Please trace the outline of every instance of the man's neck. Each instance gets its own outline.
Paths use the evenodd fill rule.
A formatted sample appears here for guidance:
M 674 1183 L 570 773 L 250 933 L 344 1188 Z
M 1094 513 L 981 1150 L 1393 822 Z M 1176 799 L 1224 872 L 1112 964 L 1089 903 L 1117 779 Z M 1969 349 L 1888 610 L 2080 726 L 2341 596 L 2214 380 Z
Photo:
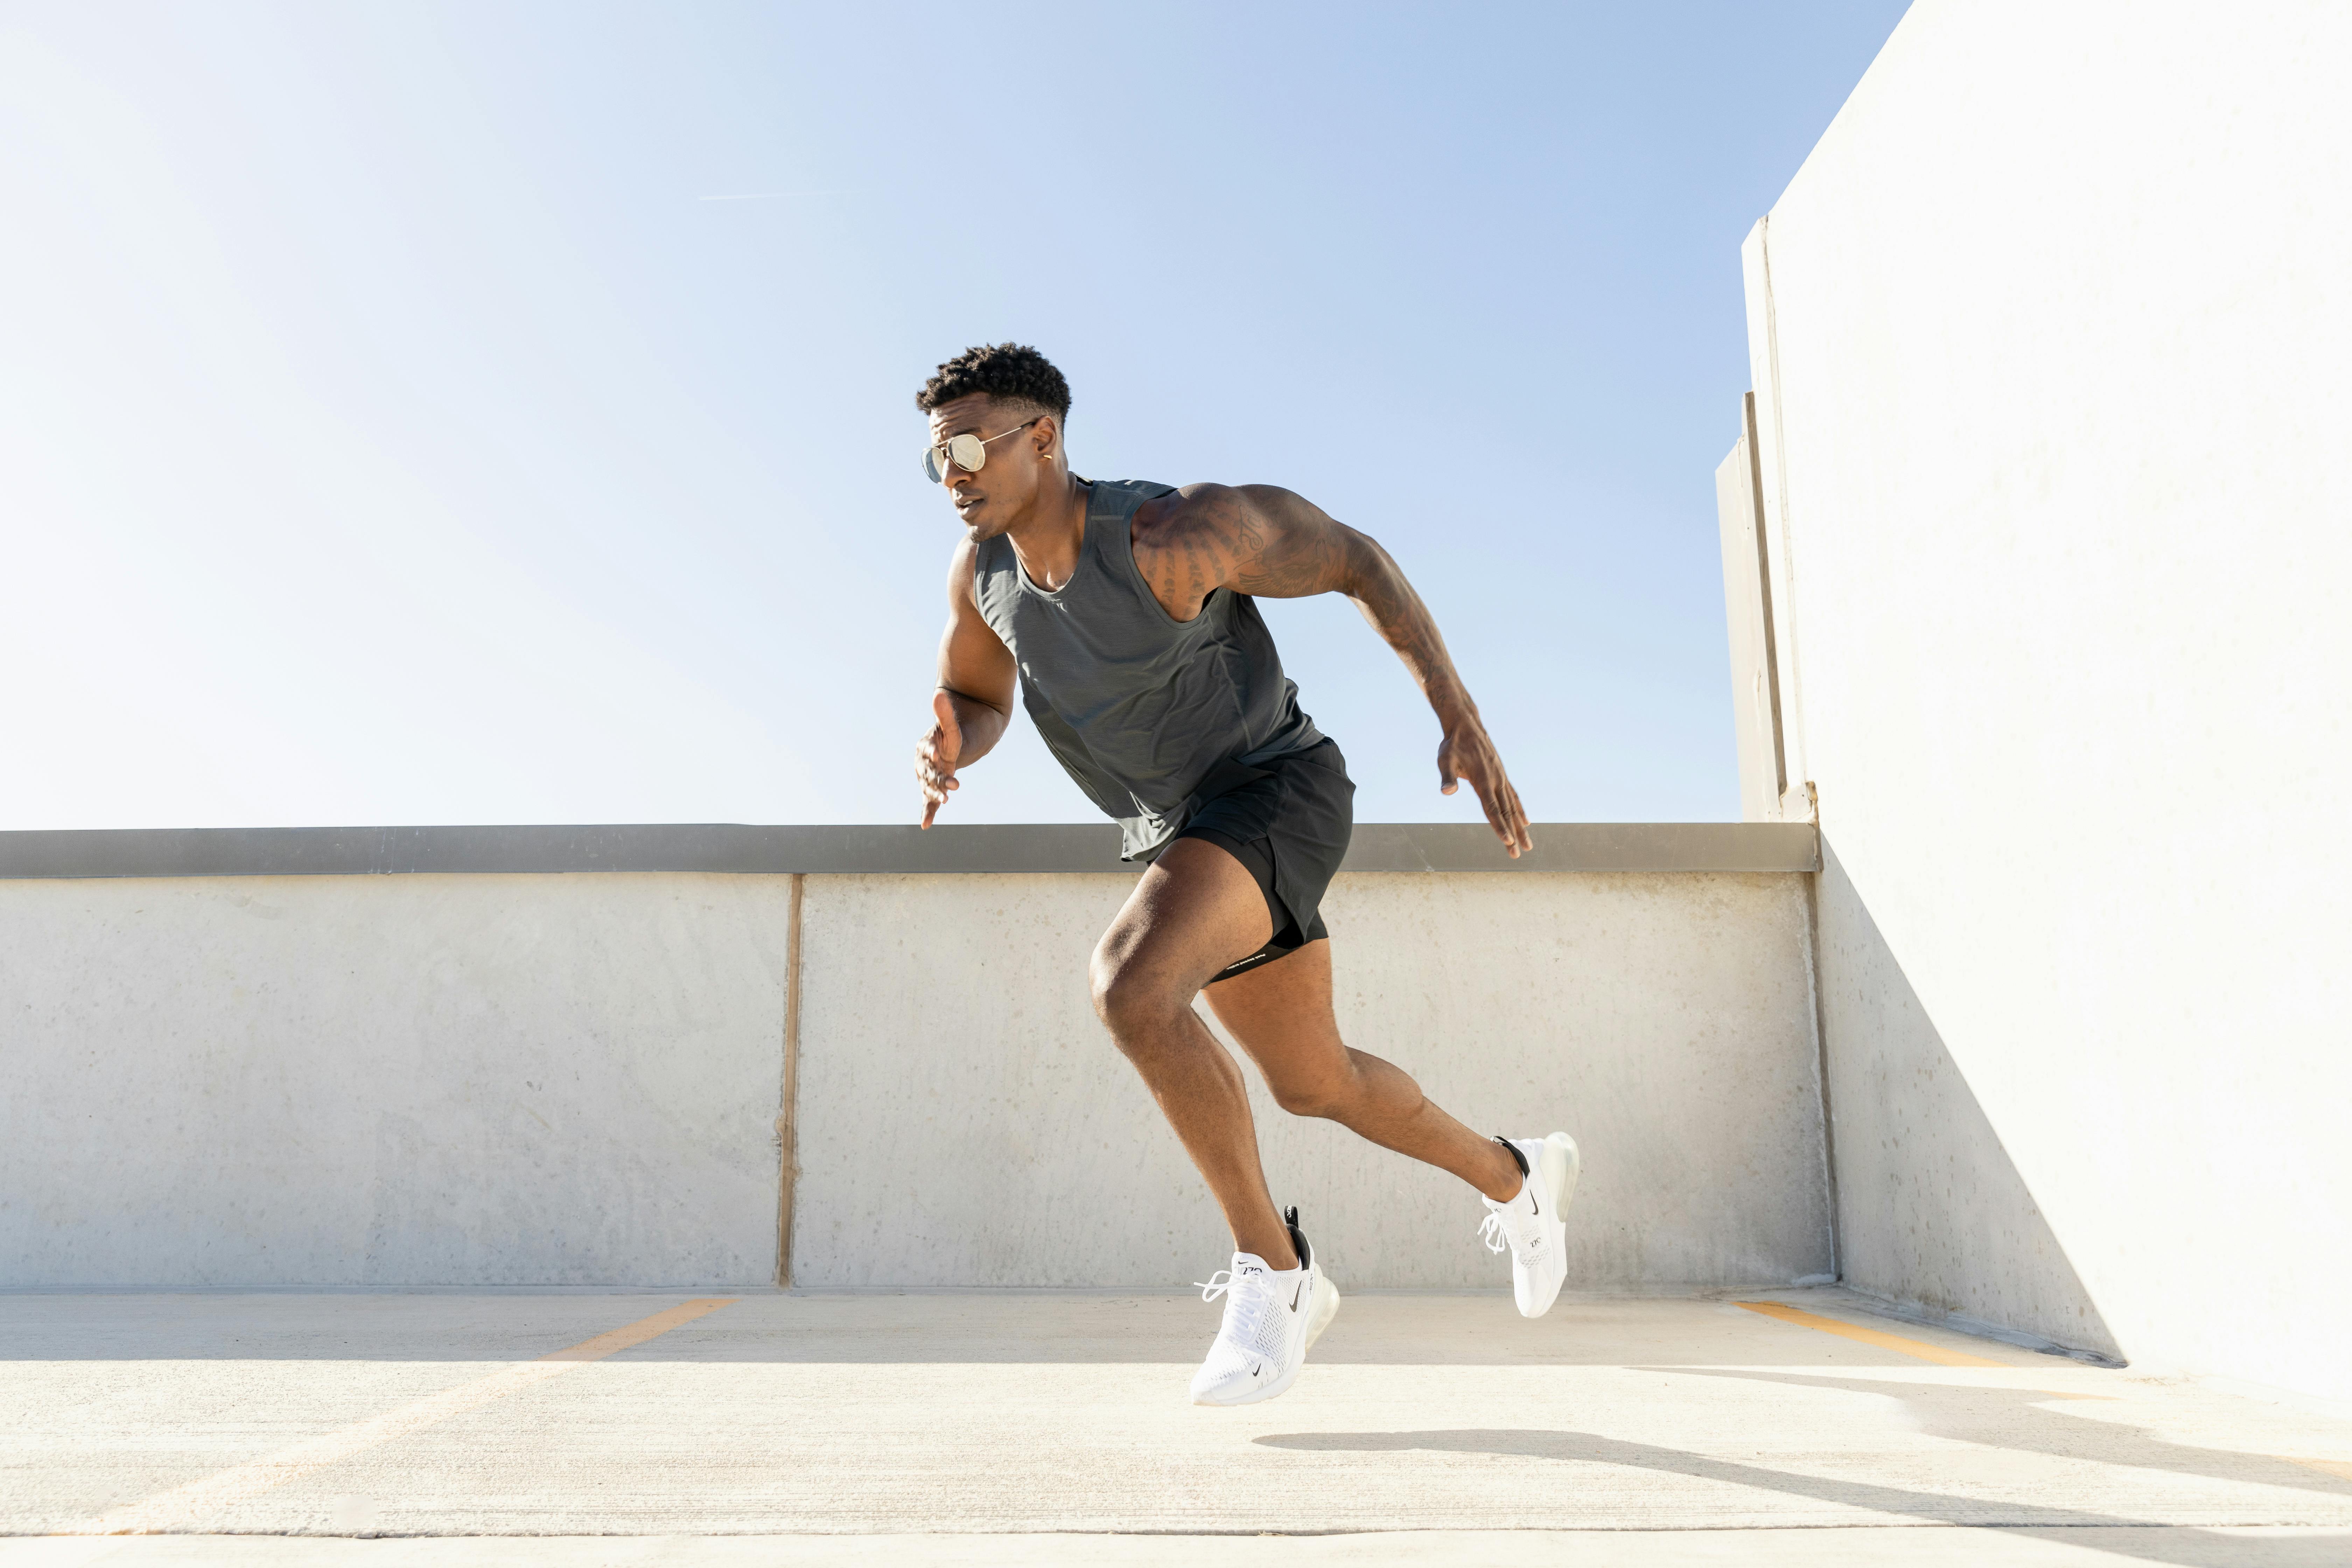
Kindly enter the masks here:
M 1041 495 L 1026 515 L 1005 531 L 1024 573 L 1037 585 L 1050 592 L 1064 586 L 1075 573 L 1084 540 L 1091 489 L 1074 475 L 1064 473 L 1060 494 Z

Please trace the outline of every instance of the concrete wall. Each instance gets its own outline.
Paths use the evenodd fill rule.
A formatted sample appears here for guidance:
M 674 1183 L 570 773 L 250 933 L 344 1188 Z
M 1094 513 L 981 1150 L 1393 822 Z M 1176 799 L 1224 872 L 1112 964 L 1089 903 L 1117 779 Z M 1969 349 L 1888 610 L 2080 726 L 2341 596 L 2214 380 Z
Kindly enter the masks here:
M 2352 513 L 2344 498 L 2352 419 L 2352 9 L 2330 1 L 2227 6 L 1922 0 L 1748 246 L 1750 337 L 1791 781 L 1811 782 L 1833 868 L 1822 879 L 1822 977 L 1846 1273 L 1858 1284 L 2077 1342 L 2103 1331 L 2135 1360 L 2352 1398 L 2338 1304 L 2352 1285 L 2352 855 L 2340 826 L 2348 763 L 2344 671 L 2352 668 Z
M 760 1284 L 774 1276 L 793 878 L 697 874 L 426 875 L 0 880 L 0 1285 Z M 1828 1269 L 1827 1215 L 1801 873 L 1344 874 L 1330 897 L 1341 1018 L 1357 1043 L 1401 1061 L 1476 1126 L 1577 1132 L 1590 1164 L 1571 1235 L 1578 1288 L 1780 1283 Z M 805 1285 L 1066 1284 L 1166 1288 L 1205 1277 L 1229 1249 L 1203 1189 L 1087 1005 L 1083 961 L 1131 875 L 807 876 L 803 914 L 795 1280 Z M 1261 1104 L 1267 1160 L 1282 1201 L 1299 1203 L 1339 1279 L 1360 1285 L 1495 1285 L 1504 1277 L 1472 1236 L 1484 1211 L 1450 1179 Z
M 318 1285 L 719 1282 L 766 1279 L 773 1266 L 789 878 L 423 876 L 0 881 L 0 1284 Z
M 2124 1356 L 1977 1099 L 1842 864 L 1832 857 L 1820 879 L 1818 950 L 1831 1105 L 1834 1107 L 1843 1280 L 1853 1288 L 1938 1314 L 2036 1332 L 2063 1345 L 2118 1359 Z
M 1526 1135 L 1564 1126 L 1579 1137 L 1588 1165 L 1569 1237 L 1576 1288 L 1781 1283 L 1830 1269 L 1802 882 L 1796 875 L 1342 876 L 1328 899 L 1338 1016 L 1349 1040 L 1413 1072 L 1431 1097 L 1479 1129 Z M 1088 1285 L 1161 1288 L 1205 1276 L 1232 1247 L 1207 1194 L 1139 1083 L 1091 1014 L 1083 959 L 1129 889 L 1124 878 L 813 878 L 807 905 L 795 1279 L 803 1284 Z M 1269 1178 L 1278 1203 L 1296 1203 L 1338 1279 L 1370 1286 L 1496 1286 L 1498 1265 L 1473 1238 L 1485 1210 L 1454 1178 L 1365 1143 L 1335 1125 L 1285 1116 L 1249 1071 Z

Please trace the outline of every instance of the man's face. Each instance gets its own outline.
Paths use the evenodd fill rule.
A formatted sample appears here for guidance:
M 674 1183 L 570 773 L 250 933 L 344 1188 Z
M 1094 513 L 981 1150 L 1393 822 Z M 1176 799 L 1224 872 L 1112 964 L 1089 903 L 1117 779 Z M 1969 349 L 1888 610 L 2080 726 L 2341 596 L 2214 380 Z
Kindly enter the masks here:
M 982 469 L 974 472 L 949 463 L 943 487 L 973 541 L 1002 535 L 1037 497 L 1047 468 L 1037 455 L 1041 445 L 1050 447 L 1051 420 L 1017 430 L 1032 415 L 1018 405 L 1000 405 L 985 394 L 973 394 L 941 405 L 930 413 L 930 441 L 942 445 L 957 435 L 971 434 L 988 441 Z

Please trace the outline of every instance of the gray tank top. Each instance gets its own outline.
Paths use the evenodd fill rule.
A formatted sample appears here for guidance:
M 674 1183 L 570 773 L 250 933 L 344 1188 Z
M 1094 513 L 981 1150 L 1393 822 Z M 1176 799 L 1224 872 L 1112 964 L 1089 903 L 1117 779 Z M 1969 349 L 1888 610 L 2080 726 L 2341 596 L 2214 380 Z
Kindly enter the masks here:
M 1025 707 L 1052 752 L 1089 799 L 1121 826 L 1127 859 L 1150 853 L 1172 838 L 1215 788 L 1202 789 L 1224 763 L 1253 766 L 1318 745 L 1324 738 L 1303 712 L 1254 599 L 1220 587 L 1191 622 L 1177 622 L 1160 605 L 1134 562 L 1130 521 L 1143 502 L 1171 493 L 1174 487 L 1138 481 L 1095 481 L 1077 565 L 1065 586 L 1050 594 L 1027 579 L 1008 537 L 985 540 L 976 552 L 974 586 L 980 612 L 1015 658 Z

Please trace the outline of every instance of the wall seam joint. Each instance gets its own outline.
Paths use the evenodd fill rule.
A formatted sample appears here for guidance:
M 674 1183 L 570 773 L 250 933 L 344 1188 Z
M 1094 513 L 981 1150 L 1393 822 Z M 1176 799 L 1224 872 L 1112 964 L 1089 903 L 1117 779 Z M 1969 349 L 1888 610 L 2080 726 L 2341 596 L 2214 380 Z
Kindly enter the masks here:
M 777 1247 L 774 1283 L 782 1289 L 792 1286 L 792 1251 L 797 1170 L 797 1109 L 803 981 L 803 910 L 806 873 L 792 875 L 788 908 L 786 976 L 780 1111 L 777 1121 L 779 1169 Z

